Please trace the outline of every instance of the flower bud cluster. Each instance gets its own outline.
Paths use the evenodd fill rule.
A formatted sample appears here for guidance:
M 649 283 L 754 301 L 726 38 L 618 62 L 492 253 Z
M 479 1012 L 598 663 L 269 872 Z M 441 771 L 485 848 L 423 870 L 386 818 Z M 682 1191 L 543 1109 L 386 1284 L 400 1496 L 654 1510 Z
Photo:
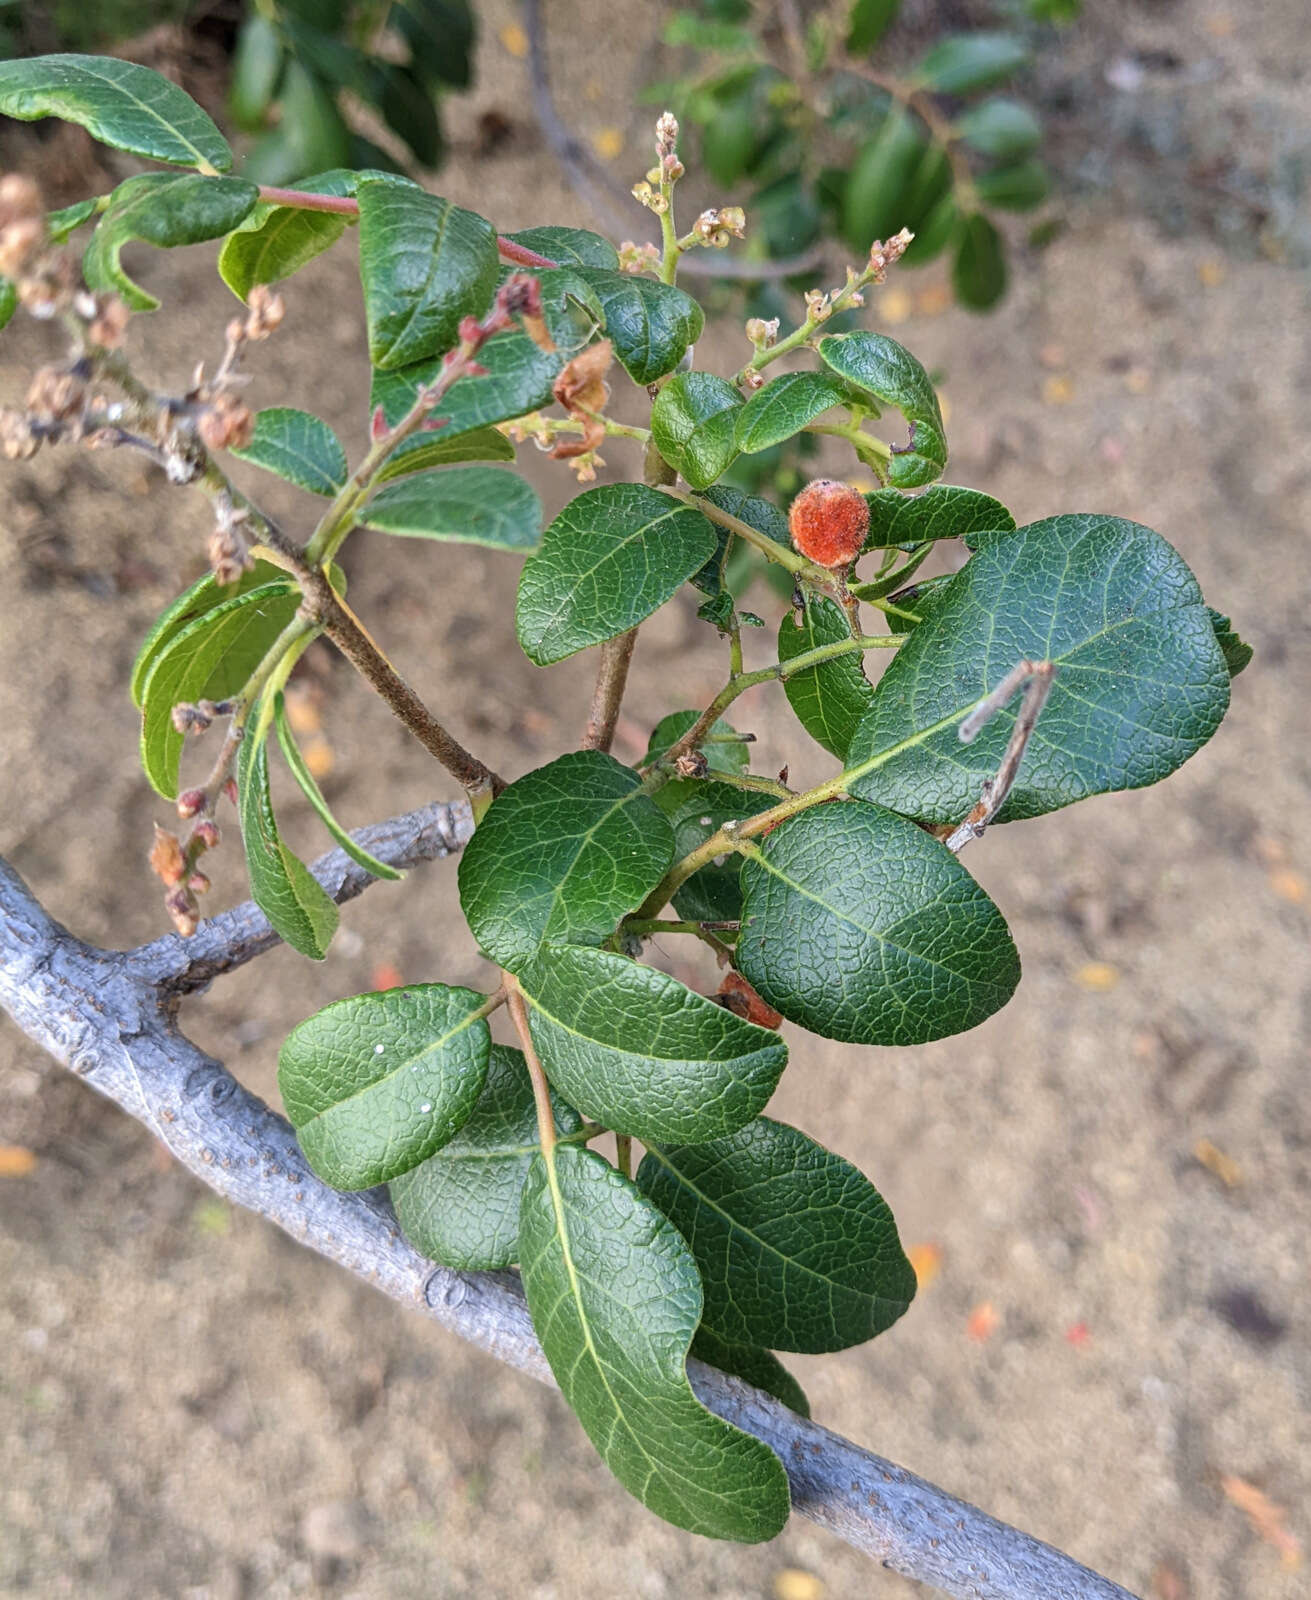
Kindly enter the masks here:
M 689 239 L 690 243 L 721 249 L 727 247 L 733 238 L 745 238 L 746 216 L 741 207 L 730 206 L 716 209 L 712 208 L 702 212 L 693 226 Z
M 898 234 L 886 241 L 875 240 L 871 247 L 869 259 L 869 274 L 872 281 L 879 284 L 885 282 L 887 269 L 899 260 L 913 240 L 914 234 L 908 229 L 903 227 Z

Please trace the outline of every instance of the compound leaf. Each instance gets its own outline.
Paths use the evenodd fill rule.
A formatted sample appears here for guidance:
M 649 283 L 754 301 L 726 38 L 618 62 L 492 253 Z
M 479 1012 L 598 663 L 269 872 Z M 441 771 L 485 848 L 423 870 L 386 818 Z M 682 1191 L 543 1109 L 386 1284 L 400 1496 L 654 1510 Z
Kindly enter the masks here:
M 841 1350 L 880 1335 L 907 1310 L 917 1288 L 914 1270 L 903 1252 L 891 1210 L 873 1185 L 854 1166 L 789 1125 L 762 1117 L 730 1136 L 696 1146 L 650 1146 L 635 1177 L 637 1185 L 674 1225 L 693 1251 L 704 1285 L 703 1327 L 728 1344 L 815 1353 Z
M 873 701 L 873 688 L 862 667 L 860 653 L 853 652 L 798 671 L 782 680 L 786 698 L 805 730 L 829 752 L 843 759 L 855 729 Z M 786 612 L 780 622 L 778 642 L 780 660 L 785 662 L 821 646 L 849 639 L 852 631 L 842 610 L 832 600 L 808 593 L 799 619 L 795 612 Z
M 795 372 L 773 379 L 752 395 L 736 416 L 736 442 L 738 451 L 756 453 L 790 439 L 817 416 L 843 401 L 844 390 L 824 375 L 816 372 Z
M 466 988 L 427 984 L 353 996 L 331 1004 L 291 1030 L 279 1054 L 278 1087 L 307 1161 L 326 1182 L 351 1191 L 391 1181 L 427 1159 L 449 1142 L 469 1118 L 483 1089 L 489 1061 L 490 1033 L 481 1013 L 486 997 Z
M 700 1534 L 751 1543 L 770 1538 L 782 1530 L 789 1513 L 788 1482 L 780 1461 L 766 1445 L 715 1417 L 697 1401 L 686 1376 L 686 1357 L 701 1315 L 701 1291 L 694 1259 L 678 1233 L 637 1189 L 599 1156 L 589 1151 L 557 1146 L 552 1158 L 535 1157 L 524 1186 L 520 1227 L 520 1260 L 525 1294 L 543 1350 L 567 1400 L 616 1479 L 653 1512 L 678 1526 Z
M 231 450 L 238 458 L 262 467 L 310 492 L 324 496 L 334 496 L 345 483 L 348 467 L 345 450 L 329 425 L 314 415 L 295 408 L 281 407 L 262 410 L 256 414 L 254 433 L 249 445 Z
M 539 546 L 541 526 L 541 502 L 532 486 L 517 475 L 494 467 L 473 465 L 407 476 L 378 492 L 360 516 L 360 525 L 394 535 L 474 544 L 516 553 L 529 553 Z
M 676 373 L 660 391 L 652 408 L 651 423 L 654 440 L 664 459 L 680 473 L 692 489 L 705 489 L 722 475 L 739 451 L 734 439 L 736 415 L 743 409 L 742 397 L 734 385 L 713 374 L 702 372 Z
M 825 337 L 818 345 L 820 356 L 829 367 L 858 388 L 899 409 L 910 425 L 910 444 L 904 447 L 894 446 L 888 469 L 889 482 L 897 488 L 916 488 L 940 476 L 948 458 L 945 434 L 937 396 L 924 368 L 913 355 L 887 336 L 862 331 Z
M 914 824 L 880 807 L 854 801 L 814 807 L 781 823 L 742 865 L 743 911 L 736 960 L 744 976 L 776 1011 L 825 1037 L 866 1044 L 915 1045 L 972 1028 L 1005 1004 L 1019 980 L 1019 960 L 1002 914 L 952 853 Z

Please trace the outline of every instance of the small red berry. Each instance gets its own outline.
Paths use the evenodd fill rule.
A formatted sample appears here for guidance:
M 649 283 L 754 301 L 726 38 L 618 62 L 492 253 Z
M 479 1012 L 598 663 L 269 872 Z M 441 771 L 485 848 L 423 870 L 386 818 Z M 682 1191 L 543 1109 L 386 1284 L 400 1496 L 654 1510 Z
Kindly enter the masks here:
M 860 492 L 848 485 L 834 480 L 820 479 L 809 482 L 791 503 L 789 525 L 793 543 L 800 553 L 820 565 L 834 569 L 848 566 L 861 552 L 869 529 L 870 516 L 868 503 Z

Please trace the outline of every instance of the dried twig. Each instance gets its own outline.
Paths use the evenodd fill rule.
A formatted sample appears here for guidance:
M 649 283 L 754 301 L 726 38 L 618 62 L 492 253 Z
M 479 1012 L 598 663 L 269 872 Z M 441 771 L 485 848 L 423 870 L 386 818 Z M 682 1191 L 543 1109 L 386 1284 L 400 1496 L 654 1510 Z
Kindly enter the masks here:
M 1049 660 L 1036 662 L 1026 659 L 1020 661 L 959 725 L 959 737 L 962 743 L 970 743 L 990 720 L 1023 688 L 1024 696 L 1005 752 L 996 774 L 983 782 L 979 801 L 966 818 L 946 839 L 947 848 L 957 854 L 967 844 L 980 838 L 1001 809 L 1015 781 L 1030 738 L 1047 699 L 1056 673 L 1055 663 Z

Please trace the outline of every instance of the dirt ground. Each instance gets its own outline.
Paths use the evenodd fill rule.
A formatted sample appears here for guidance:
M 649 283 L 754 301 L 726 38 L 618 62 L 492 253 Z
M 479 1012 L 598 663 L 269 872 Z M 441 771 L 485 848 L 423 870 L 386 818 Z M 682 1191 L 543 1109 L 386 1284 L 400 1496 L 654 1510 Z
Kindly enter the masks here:
M 1090 11 L 1040 77 L 1059 137 L 1068 228 L 1043 254 L 1019 253 L 1014 292 L 998 315 L 976 320 L 943 306 L 937 275 L 904 276 L 886 290 L 884 322 L 944 378 L 954 481 L 987 487 L 1026 521 L 1059 510 L 1102 510 L 1145 521 L 1173 541 L 1258 652 L 1216 740 L 1166 784 L 991 834 L 969 863 L 1009 916 L 1026 966 L 1017 998 L 978 1031 L 915 1051 L 860 1051 L 801 1036 L 773 1110 L 860 1163 L 890 1199 L 907 1244 L 940 1250 L 940 1271 L 896 1329 L 863 1350 L 793 1362 L 822 1420 L 1160 1600 L 1292 1600 L 1306 1585 L 1224 1489 L 1241 1478 L 1287 1510 L 1286 1529 L 1311 1544 L 1308 1023 L 1308 581 L 1308 286 L 1290 174 L 1311 164 L 1311 58 L 1301 0 L 1241 8 L 1211 0 L 1121 4 Z M 36 1152 L 30 1174 L 0 1179 L 0 1593 L 217 1600 L 326 1594 L 360 1600 L 482 1595 L 530 1600 L 769 1596 L 785 1568 L 814 1575 L 816 1598 L 920 1594 L 801 1521 L 754 1550 L 691 1539 L 642 1512 L 605 1474 L 558 1396 L 507 1372 L 211 1197 L 140 1130 L 5 1026 L 0 1032 L 0 1141 Z M 144 857 L 151 818 L 165 818 L 138 771 L 126 672 L 147 622 L 201 562 L 204 504 L 158 485 L 132 462 L 101 454 L 6 467 L 0 517 L 0 846 L 54 913 L 87 939 L 125 946 L 161 930 Z M 580 659 L 541 674 L 511 644 L 514 565 L 484 552 L 359 536 L 351 548 L 352 598 L 427 699 L 503 771 L 526 771 L 578 738 L 591 667 Z M 453 866 L 445 863 L 356 902 L 322 967 L 278 951 L 189 1006 L 192 1034 L 270 1097 L 277 1046 L 288 1026 L 392 964 L 407 978 L 479 983 L 485 967 L 452 931 Z M 499 36 L 515 11 L 499 0 L 485 14 L 479 92 L 449 108 L 458 148 L 441 188 L 511 226 L 588 219 L 525 117 L 526 68 Z M 292 287 L 287 327 L 254 363 L 256 402 L 310 405 L 358 448 L 363 422 L 363 322 L 349 258 L 322 261 Z M 625 182 L 646 165 L 635 92 L 647 76 L 662 7 L 548 5 L 559 99 L 586 137 L 619 129 Z M 353 825 L 448 792 L 382 709 L 324 658 L 332 800 Z M 642 631 L 621 755 L 675 704 L 705 703 L 723 670 L 711 635 L 680 602 Z M 218 342 L 232 303 L 197 253 L 142 261 L 142 277 L 186 313 L 142 320 L 133 338 L 171 383 Z M 787 712 L 761 694 L 739 719 L 760 734 L 760 768 L 822 769 Z M 18 323 L 5 335 L 3 386 L 12 395 L 49 342 Z M 506 148 L 475 158 L 477 116 L 494 106 L 518 123 Z M 698 364 L 729 370 L 739 338 L 729 327 L 708 336 Z M 287 830 L 308 854 L 320 846 L 308 818 L 286 799 Z M 239 859 L 223 851 L 219 895 L 242 897 Z M 532 464 L 552 511 L 574 486 Z M 270 508 L 303 520 L 307 507 L 288 490 Z M 1254 193 L 1280 225 L 1258 239 Z M 567 16 L 587 49 L 559 41 Z

